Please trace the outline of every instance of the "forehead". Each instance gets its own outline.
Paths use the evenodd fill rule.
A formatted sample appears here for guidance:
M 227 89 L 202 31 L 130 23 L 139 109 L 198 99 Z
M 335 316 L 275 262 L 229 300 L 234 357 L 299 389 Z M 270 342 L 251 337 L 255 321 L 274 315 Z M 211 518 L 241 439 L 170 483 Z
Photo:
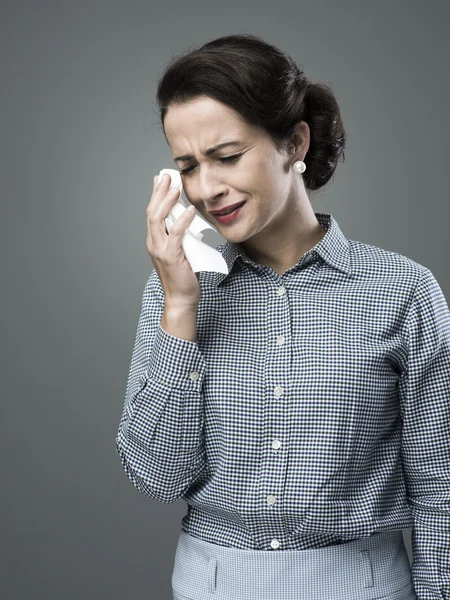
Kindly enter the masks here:
M 208 97 L 200 97 L 182 105 L 173 105 L 169 106 L 164 122 L 164 129 L 169 144 L 175 156 L 191 150 L 191 146 L 196 147 L 201 151 L 205 151 L 209 147 L 231 139 L 238 139 L 247 140 L 249 136 L 253 134 L 253 128 L 246 123 L 239 114 L 230 107 Z

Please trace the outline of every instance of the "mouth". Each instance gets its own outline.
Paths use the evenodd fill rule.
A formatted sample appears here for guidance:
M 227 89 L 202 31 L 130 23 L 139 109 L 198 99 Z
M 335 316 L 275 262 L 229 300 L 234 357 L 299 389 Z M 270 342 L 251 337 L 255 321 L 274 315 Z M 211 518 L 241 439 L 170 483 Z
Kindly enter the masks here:
M 239 207 L 246 202 L 244 200 L 243 202 L 237 203 L 233 205 L 230 205 L 228 209 L 226 211 L 225 209 L 219 212 L 220 211 L 210 211 L 210 214 L 213 214 L 213 216 L 226 214 L 229 213 Z
M 212 214 L 220 223 L 228 223 L 235 220 L 239 214 L 246 201 L 244 201 L 233 208 L 229 210 L 222 214 Z

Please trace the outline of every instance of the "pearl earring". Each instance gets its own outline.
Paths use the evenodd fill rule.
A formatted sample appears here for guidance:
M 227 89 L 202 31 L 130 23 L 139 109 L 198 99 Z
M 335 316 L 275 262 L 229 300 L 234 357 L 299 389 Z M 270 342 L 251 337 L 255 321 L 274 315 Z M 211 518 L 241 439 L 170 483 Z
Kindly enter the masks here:
M 298 173 L 302 173 L 306 170 L 306 166 L 304 162 L 302 161 L 296 161 L 293 166 L 293 169 Z

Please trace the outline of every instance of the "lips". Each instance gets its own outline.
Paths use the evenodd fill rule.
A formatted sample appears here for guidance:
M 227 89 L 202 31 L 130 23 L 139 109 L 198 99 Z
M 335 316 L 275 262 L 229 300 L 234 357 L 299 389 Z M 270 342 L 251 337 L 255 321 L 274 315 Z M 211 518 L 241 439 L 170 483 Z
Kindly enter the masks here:
M 233 205 L 231 205 L 227 208 L 225 208 L 219 211 L 215 210 L 216 211 L 211 211 L 211 214 L 216 215 L 221 215 L 225 213 L 223 212 L 229 212 L 241 206 L 246 202 L 244 200 L 243 202 L 237 203 Z

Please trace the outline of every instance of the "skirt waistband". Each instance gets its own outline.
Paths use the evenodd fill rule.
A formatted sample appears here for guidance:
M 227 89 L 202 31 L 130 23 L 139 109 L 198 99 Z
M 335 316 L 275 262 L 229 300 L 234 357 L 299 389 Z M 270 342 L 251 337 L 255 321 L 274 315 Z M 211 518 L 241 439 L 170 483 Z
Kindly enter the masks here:
M 302 550 L 269 551 L 237 549 L 218 545 L 199 539 L 181 530 L 176 551 L 172 581 L 174 597 L 181 600 L 295 600 L 303 599 L 318 600 L 347 599 L 368 600 L 385 596 L 390 600 L 410 600 L 415 598 L 409 560 L 401 531 L 385 531 L 366 537 L 327 547 Z

